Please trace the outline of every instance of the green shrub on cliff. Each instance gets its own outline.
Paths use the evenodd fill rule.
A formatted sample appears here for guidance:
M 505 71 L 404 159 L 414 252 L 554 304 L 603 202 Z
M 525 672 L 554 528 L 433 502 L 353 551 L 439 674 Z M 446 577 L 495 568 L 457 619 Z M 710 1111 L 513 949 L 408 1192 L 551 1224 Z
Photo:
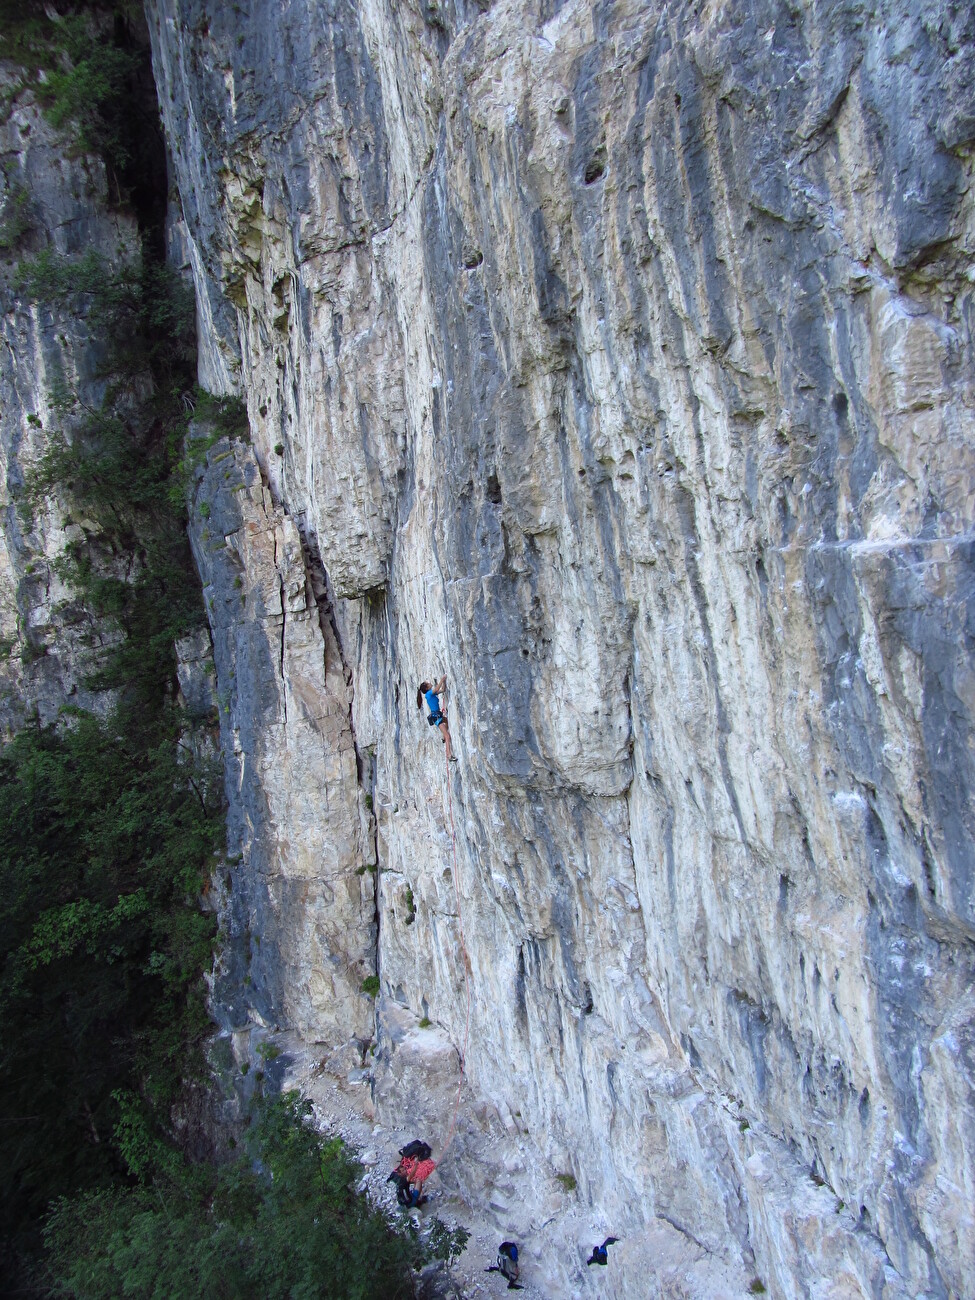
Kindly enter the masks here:
M 110 1300 L 123 1295 L 138 1300 L 177 1295 L 183 1300 L 254 1297 L 264 1300 L 329 1297 L 333 1300 L 396 1300 L 414 1295 L 410 1271 L 434 1258 L 451 1259 L 463 1249 L 467 1234 L 433 1221 L 427 1241 L 422 1240 L 412 1220 L 391 1219 L 354 1190 L 361 1171 L 338 1139 L 325 1140 L 304 1123 L 310 1105 L 291 1093 L 268 1104 L 234 1160 L 216 1169 L 183 1167 L 127 1190 L 97 1191 L 75 1201 L 62 1201 L 51 1216 L 46 1232 L 52 1278 L 58 1293 L 84 1300 Z
M 164 1135 L 184 1078 L 205 1073 L 199 1046 L 208 1029 L 203 973 L 210 966 L 214 924 L 197 902 L 223 834 L 220 782 L 177 745 L 172 722 L 163 715 L 126 709 L 107 721 L 77 713 L 66 727 L 26 729 L 0 751 L 0 1115 L 0 1228 L 10 1250 L 29 1253 L 38 1222 L 53 1196 L 115 1182 L 125 1171 L 113 1133 L 120 1118 L 119 1089 L 138 1098 L 156 1133 Z
M 31 228 L 32 213 L 32 204 L 29 192 L 23 184 L 7 176 L 6 191 L 0 211 L 0 253 L 15 249 Z
M 139 147 L 136 137 L 139 124 L 133 120 L 133 94 L 147 53 L 129 36 L 131 21 L 140 19 L 138 5 L 120 0 L 51 0 L 43 5 L 34 0 L 0 0 L 0 57 L 24 68 L 25 79 L 54 127 L 71 130 L 81 150 L 100 154 L 112 170 L 121 175 Z
M 203 621 L 202 600 L 186 536 L 181 461 L 194 359 L 192 295 L 172 272 L 145 259 L 113 270 L 93 253 L 72 261 L 48 253 L 20 266 L 20 291 L 33 301 L 73 308 L 86 316 L 103 349 L 104 400 L 98 408 L 85 406 L 67 389 L 59 395 L 44 454 L 29 474 L 22 503 L 26 513 L 36 512 L 47 499 L 58 499 L 72 514 L 96 526 L 66 548 L 57 565 L 59 576 L 71 585 L 87 615 L 116 624 L 120 636 L 104 639 L 92 660 L 86 683 L 93 689 L 119 689 L 137 707 L 155 707 L 161 696 L 176 694 L 174 642 Z

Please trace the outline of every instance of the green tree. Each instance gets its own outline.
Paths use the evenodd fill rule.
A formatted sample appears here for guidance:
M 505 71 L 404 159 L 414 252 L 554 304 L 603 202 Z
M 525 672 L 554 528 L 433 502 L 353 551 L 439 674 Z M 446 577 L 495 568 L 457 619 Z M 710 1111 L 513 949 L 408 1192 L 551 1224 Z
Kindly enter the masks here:
M 101 155 L 115 184 L 117 199 L 125 197 L 123 188 L 147 162 L 147 133 L 159 131 L 150 100 L 142 93 L 152 77 L 148 73 L 148 48 L 136 37 L 142 23 L 141 8 L 134 0 L 49 0 L 43 5 L 34 0 L 0 0 L 0 57 L 24 68 L 24 81 L 34 92 L 52 125 L 71 132 L 80 150 Z
M 51 500 L 97 526 L 57 561 L 79 616 L 100 623 L 86 671 L 89 687 L 114 691 L 116 706 L 107 721 L 67 710 L 57 728 L 30 727 L 0 751 L 0 1231 L 12 1267 L 35 1251 L 42 1219 L 53 1197 L 127 1185 L 138 1148 L 155 1168 L 174 1158 L 171 1115 L 187 1079 L 205 1074 L 201 1045 L 209 1031 L 203 974 L 212 962 L 213 920 L 198 904 L 224 836 L 221 774 L 201 766 L 189 741 L 193 724 L 179 709 L 174 640 L 203 621 L 201 596 L 186 537 L 183 495 L 174 489 L 186 426 L 182 394 L 193 385 L 193 301 L 177 278 L 147 254 L 131 264 L 113 269 L 92 254 L 72 262 L 46 254 L 21 268 L 20 293 L 85 318 L 103 350 L 104 401 L 88 410 L 66 391 L 48 424 L 48 449 L 30 477 L 26 513 Z
M 0 1222 L 9 1239 L 29 1235 L 54 1195 L 107 1182 L 125 1172 L 112 1136 L 120 1116 L 119 1089 L 142 1098 L 162 1133 L 184 1076 L 204 1073 L 199 1044 L 208 1027 L 202 975 L 211 962 L 213 923 L 197 902 L 223 831 L 218 780 L 208 779 L 163 723 L 133 727 L 121 714 L 105 723 L 82 713 L 61 729 L 28 729 L 0 751 L 0 1125 Z
M 268 1103 L 237 1158 L 204 1176 L 184 1165 L 179 1175 L 126 1191 L 99 1191 L 57 1205 L 46 1231 L 54 1293 L 82 1300 L 106 1300 L 123 1295 L 138 1300 L 156 1300 L 176 1296 L 186 1300 L 402 1300 L 415 1294 L 410 1271 L 434 1258 L 448 1259 L 464 1248 L 464 1230 L 450 1232 L 436 1219 L 426 1241 L 411 1220 L 392 1220 L 354 1190 L 361 1171 L 339 1140 L 322 1139 L 304 1121 L 310 1106 L 291 1094 Z

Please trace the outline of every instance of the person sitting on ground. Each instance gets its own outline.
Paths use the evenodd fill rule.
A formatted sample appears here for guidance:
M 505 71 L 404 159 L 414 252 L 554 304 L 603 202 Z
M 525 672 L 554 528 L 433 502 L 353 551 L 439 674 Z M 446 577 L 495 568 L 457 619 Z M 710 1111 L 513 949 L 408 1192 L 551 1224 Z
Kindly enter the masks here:
M 414 1167 L 410 1181 L 412 1186 L 417 1190 L 418 1194 L 422 1192 L 423 1185 L 435 1169 L 436 1165 L 430 1158 L 418 1160 Z
M 446 748 L 446 756 L 448 761 L 455 761 L 445 710 L 441 706 L 439 695 L 446 690 L 446 673 L 433 685 L 426 681 L 420 683 L 417 692 L 417 709 L 422 710 L 424 698 L 429 709 L 428 724 L 437 727 L 440 732 Z
M 484 1271 L 490 1272 L 499 1271 L 508 1283 L 508 1290 L 520 1290 L 525 1288 L 517 1283 L 520 1272 L 518 1261 L 518 1246 L 514 1243 L 506 1241 L 501 1243 L 498 1253 L 497 1264 L 490 1267 Z
M 411 1208 L 419 1204 L 419 1195 L 414 1196 L 414 1191 L 411 1185 L 412 1176 L 416 1167 L 419 1162 L 417 1157 L 412 1155 L 403 1155 L 398 1164 L 387 1180 L 396 1183 L 396 1195 L 398 1203 L 405 1208 Z
M 607 1250 L 608 1246 L 619 1241 L 614 1237 L 610 1236 L 605 1239 L 602 1245 L 594 1246 L 590 1257 L 587 1261 L 587 1266 L 595 1264 L 605 1266 L 608 1264 L 608 1257 Z
M 399 1163 L 387 1180 L 395 1183 L 397 1188 L 397 1202 L 406 1208 L 414 1208 L 423 1205 L 429 1199 L 423 1193 L 423 1185 L 437 1166 L 428 1156 L 422 1160 L 418 1155 L 403 1155 Z M 429 1151 L 429 1147 L 422 1145 L 422 1150 Z M 422 1144 L 412 1144 L 418 1146 Z

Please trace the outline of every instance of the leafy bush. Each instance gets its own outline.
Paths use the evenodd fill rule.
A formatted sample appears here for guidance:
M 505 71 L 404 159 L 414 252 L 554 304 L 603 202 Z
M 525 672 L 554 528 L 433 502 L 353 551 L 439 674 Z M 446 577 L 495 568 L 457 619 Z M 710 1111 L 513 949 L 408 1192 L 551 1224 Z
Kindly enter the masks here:
M 240 438 L 245 440 L 249 439 L 249 427 L 246 406 L 239 397 L 213 395 L 198 387 L 195 391 L 194 400 L 194 416 L 197 421 L 202 421 L 212 427 L 218 437 Z
M 329 1297 L 333 1300 L 404 1300 L 414 1294 L 410 1271 L 434 1258 L 451 1259 L 462 1250 L 468 1234 L 433 1221 L 426 1243 L 411 1220 L 392 1220 L 353 1190 L 362 1172 L 338 1139 L 324 1140 L 303 1122 L 311 1106 L 291 1094 L 268 1103 L 233 1161 L 218 1168 L 171 1167 L 130 1190 L 99 1190 L 58 1204 L 46 1228 L 51 1276 L 59 1293 L 85 1300 L 178 1296 L 183 1300 L 213 1300 L 220 1297 L 306 1298 Z
M 185 411 L 178 399 L 185 387 L 192 387 L 195 362 L 195 310 L 192 290 L 179 276 L 164 264 L 145 256 L 114 268 L 94 249 L 76 258 L 64 257 L 47 248 L 36 257 L 20 262 L 14 287 L 30 301 L 70 308 L 87 317 L 93 334 L 103 335 L 107 351 L 106 376 L 127 381 L 151 369 L 156 377 L 180 384 L 180 392 L 165 389 L 172 415 L 185 427 Z M 218 412 L 227 399 L 210 398 Z
M 16 247 L 31 228 L 32 220 L 32 202 L 29 192 L 22 183 L 8 181 L 7 190 L 0 213 L 0 251 L 9 251 Z
M 138 136 L 148 125 L 133 112 L 137 86 L 147 63 L 147 51 L 131 36 L 130 19 L 138 13 L 135 5 L 121 0 L 57 0 L 41 5 L 28 0 L 0 0 L 0 19 L 4 58 L 24 68 L 31 86 L 53 126 L 71 131 L 82 151 L 99 153 L 116 176 L 121 175 L 142 149 Z
M 202 974 L 211 962 L 213 922 L 196 904 L 223 833 L 219 781 L 215 772 L 208 778 L 179 746 L 167 720 L 120 713 L 106 723 L 79 712 L 66 729 L 27 729 L 0 750 L 0 1112 L 11 1120 L 0 1127 L 0 1214 L 6 1231 L 21 1232 L 37 1221 L 54 1195 L 116 1178 L 122 1167 L 112 1135 L 120 1116 L 119 1089 L 139 1098 L 158 1131 L 164 1132 L 183 1077 L 204 1071 L 198 1046 L 208 1028 Z
M 83 18 L 65 19 L 63 33 L 68 61 L 67 66 L 51 69 L 39 96 L 49 119 L 54 127 L 75 126 L 80 147 L 86 151 L 103 153 L 119 164 L 127 163 L 129 155 L 128 133 L 125 128 L 122 105 L 128 80 L 135 70 L 138 55 L 94 36 L 88 23 Z

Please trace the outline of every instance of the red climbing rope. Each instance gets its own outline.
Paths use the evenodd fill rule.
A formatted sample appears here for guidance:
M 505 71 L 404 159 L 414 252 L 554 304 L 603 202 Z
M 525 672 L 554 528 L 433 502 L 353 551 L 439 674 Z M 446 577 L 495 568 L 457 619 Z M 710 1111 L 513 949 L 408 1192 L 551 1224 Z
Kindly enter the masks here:
M 448 806 L 450 813 L 450 820 L 453 862 L 453 876 L 457 911 L 461 953 L 463 963 L 466 994 L 466 1017 L 463 1049 L 461 1053 L 457 1093 L 448 1133 L 438 1161 L 442 1163 L 454 1135 L 459 1111 L 469 1037 L 471 1002 L 470 973 L 470 964 L 464 935 L 459 886 L 455 830 L 452 806 L 452 793 L 450 771 L 450 762 L 446 760 Z M 446 745 L 444 751 L 446 756 Z

